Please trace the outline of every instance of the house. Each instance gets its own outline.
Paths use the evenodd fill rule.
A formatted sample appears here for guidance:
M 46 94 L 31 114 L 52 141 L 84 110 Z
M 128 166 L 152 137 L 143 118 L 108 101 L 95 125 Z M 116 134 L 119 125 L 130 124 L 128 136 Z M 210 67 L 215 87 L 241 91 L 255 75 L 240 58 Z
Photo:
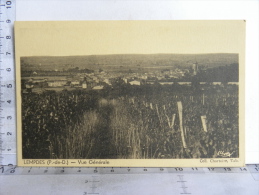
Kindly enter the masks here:
M 159 84 L 164 85 L 171 85 L 175 82 L 167 81 L 162 81 L 160 82 L 159 83 Z
M 178 82 L 179 85 L 191 85 L 193 83 L 191 82 Z
M 100 90 L 104 88 L 104 86 L 100 85 L 96 86 L 95 86 L 91 89 L 96 90 Z
M 75 86 L 80 84 L 80 81 L 78 80 L 72 80 L 71 83 L 72 86 Z
M 87 82 L 85 80 L 82 84 L 82 88 L 85 89 L 87 88 Z
M 106 78 L 102 81 L 109 85 L 111 85 L 111 83 L 109 79 L 107 78 Z
M 129 84 L 132 85 L 141 85 L 141 82 L 136 80 L 132 80 L 134 81 L 130 81 Z
M 66 85 L 67 81 L 65 80 L 55 80 L 53 81 L 49 81 L 47 82 L 49 87 L 64 87 L 62 86 Z

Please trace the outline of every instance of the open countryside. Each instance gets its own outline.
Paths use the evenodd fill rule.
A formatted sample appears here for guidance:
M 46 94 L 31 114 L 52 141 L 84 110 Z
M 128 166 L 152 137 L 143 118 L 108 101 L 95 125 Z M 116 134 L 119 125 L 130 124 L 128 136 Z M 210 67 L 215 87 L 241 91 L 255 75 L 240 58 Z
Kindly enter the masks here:
M 123 55 L 81 56 L 55 57 L 21 57 L 22 110 L 23 158 L 32 159 L 150 159 L 217 158 L 223 157 L 222 152 L 229 153 L 232 158 L 239 156 L 238 96 L 239 68 L 237 54 L 148 54 L 142 55 Z

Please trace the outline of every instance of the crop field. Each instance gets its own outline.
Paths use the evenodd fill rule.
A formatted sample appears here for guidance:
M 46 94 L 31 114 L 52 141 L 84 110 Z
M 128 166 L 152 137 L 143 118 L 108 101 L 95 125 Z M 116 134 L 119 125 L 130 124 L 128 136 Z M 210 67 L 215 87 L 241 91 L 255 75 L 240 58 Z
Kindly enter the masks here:
M 22 95 L 22 133 L 23 159 L 135 159 L 164 159 L 203 158 L 220 158 L 222 150 L 234 158 L 239 156 L 238 94 L 238 86 L 233 85 L 219 86 L 208 86 L 202 89 L 194 89 L 190 86 L 178 86 L 130 86 L 123 88 L 106 89 L 99 91 L 84 91 L 80 90 L 56 92 L 52 91 L 47 91 L 40 94 L 31 93 Z

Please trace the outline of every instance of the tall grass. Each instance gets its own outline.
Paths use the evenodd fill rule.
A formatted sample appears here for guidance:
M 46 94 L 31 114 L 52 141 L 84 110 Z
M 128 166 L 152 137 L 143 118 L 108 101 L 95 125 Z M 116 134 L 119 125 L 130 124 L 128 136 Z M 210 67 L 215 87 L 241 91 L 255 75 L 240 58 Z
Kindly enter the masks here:
M 71 92 L 60 98 L 58 93 L 53 97 L 47 96 L 41 100 L 41 104 L 35 104 L 31 112 L 27 111 L 32 107 L 31 103 L 39 96 L 32 96 L 33 99 L 27 104 L 24 110 L 24 115 L 28 115 L 31 119 L 23 121 L 23 147 L 28 157 L 31 150 L 36 154 L 41 152 L 45 154 L 46 158 L 57 159 L 89 159 L 93 158 L 106 159 L 145 159 L 168 158 L 208 158 L 219 157 L 217 152 L 221 151 L 233 153 L 232 157 L 238 156 L 238 99 L 237 91 L 230 92 L 224 91 L 201 94 L 185 94 L 161 91 L 161 94 L 139 95 L 129 95 L 106 97 L 100 95 L 98 98 L 91 99 L 92 96 L 83 93 L 78 95 Z M 187 148 L 183 148 L 179 120 L 179 116 L 177 106 L 177 101 L 181 101 L 183 106 L 183 130 Z M 54 125 L 57 116 L 57 124 L 62 126 L 55 132 L 55 126 L 47 125 L 44 121 L 48 120 Z M 204 131 L 200 116 L 206 116 L 206 122 L 207 132 Z M 51 113 L 42 117 L 40 115 L 33 115 L 34 108 L 38 113 Z M 60 112 L 59 113 L 58 109 L 62 109 L 67 112 Z M 65 124 L 62 124 L 62 117 L 64 118 Z M 44 142 L 44 147 L 38 143 Z M 55 111 L 55 115 L 51 112 Z M 67 116 L 62 116 L 67 113 Z
M 84 114 L 80 120 L 80 124 L 78 123 L 74 125 L 73 124 L 69 125 L 66 129 L 63 130 L 62 134 L 59 135 L 55 137 L 49 137 L 50 143 L 49 149 L 50 151 L 50 158 L 54 159 L 59 158 L 57 159 L 62 159 L 85 158 L 89 158 L 94 145 L 95 139 L 97 139 L 93 136 L 96 130 L 96 125 L 98 122 L 98 113 L 95 111 L 89 111 L 85 113 Z

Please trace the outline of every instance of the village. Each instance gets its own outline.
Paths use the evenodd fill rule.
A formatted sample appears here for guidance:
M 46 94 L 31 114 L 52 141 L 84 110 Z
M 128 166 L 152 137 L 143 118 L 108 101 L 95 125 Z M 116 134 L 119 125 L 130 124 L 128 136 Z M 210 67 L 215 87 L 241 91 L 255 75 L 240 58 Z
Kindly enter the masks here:
M 39 93 L 45 90 L 56 90 L 54 91 L 69 90 L 81 89 L 88 90 L 99 90 L 103 89 L 108 86 L 112 86 L 116 85 L 120 81 L 124 84 L 139 86 L 142 85 L 154 85 L 152 84 L 169 85 L 175 84 L 184 85 L 192 85 L 192 81 L 184 80 L 184 78 L 188 76 L 191 77 L 195 77 L 203 71 L 207 70 L 199 68 L 198 63 L 194 63 L 189 69 L 182 69 L 178 68 L 174 69 L 169 69 L 157 70 L 141 72 L 133 71 L 129 70 L 128 72 L 117 72 L 106 70 L 99 69 L 98 71 L 85 72 L 78 70 L 78 72 L 74 72 L 69 75 L 65 76 L 53 76 L 45 74 L 46 75 L 38 74 L 41 72 L 33 71 L 30 77 L 23 77 L 22 82 L 22 87 L 23 93 L 34 92 Z M 221 82 L 211 82 L 210 85 L 221 85 Z M 198 82 L 202 85 L 208 84 L 208 82 Z M 228 82 L 228 84 L 232 84 L 237 85 L 237 82 Z

